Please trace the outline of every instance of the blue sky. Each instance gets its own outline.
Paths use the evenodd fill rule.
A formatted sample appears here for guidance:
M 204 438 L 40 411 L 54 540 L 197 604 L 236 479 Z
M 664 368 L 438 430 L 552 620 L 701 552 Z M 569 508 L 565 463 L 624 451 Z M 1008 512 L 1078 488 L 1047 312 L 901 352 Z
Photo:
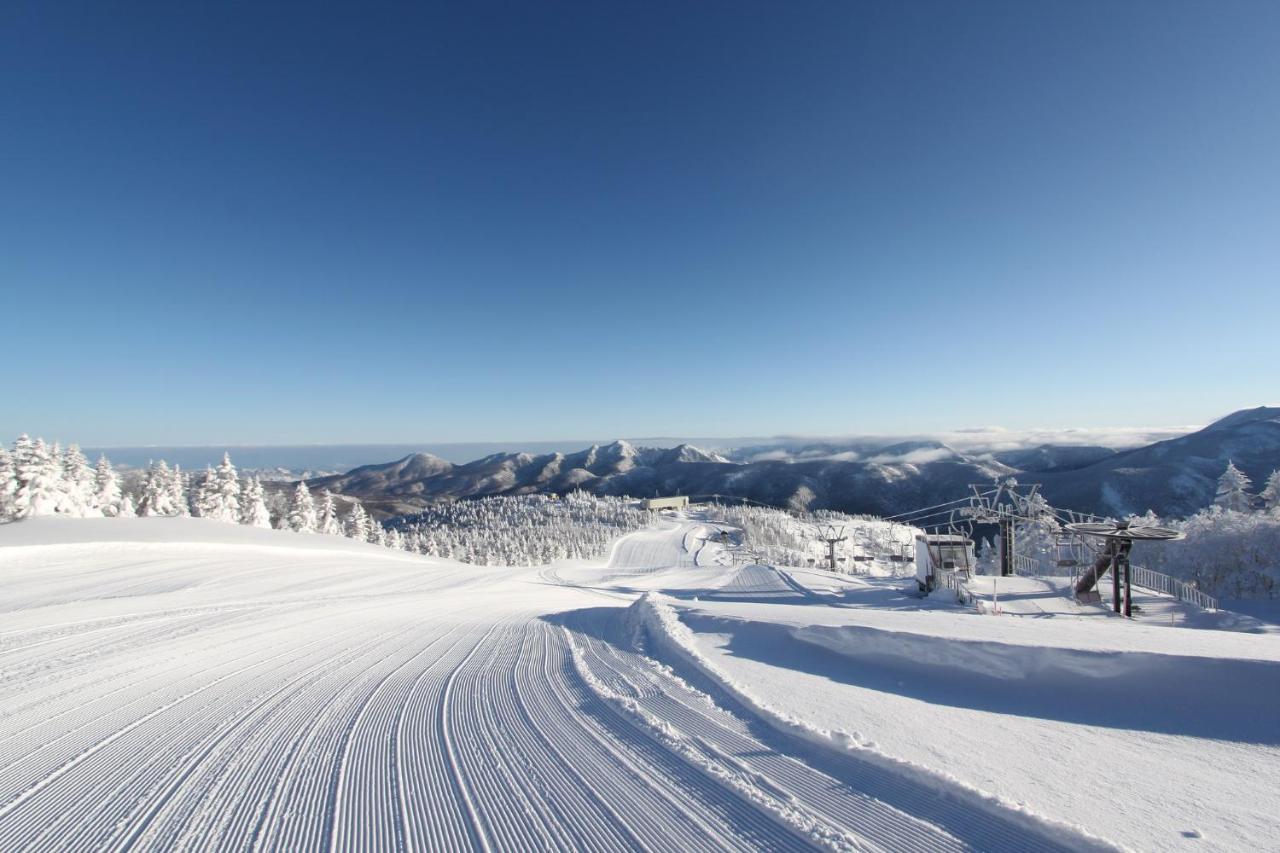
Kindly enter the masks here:
M 1267 2 L 753 3 L 594 3 L 412 4 L 9 4 L 0 15 L 0 291 L 5 316 L 0 428 L 95 444 L 482 441 L 596 436 L 906 433 L 998 424 L 1011 428 L 1201 423 L 1235 408 L 1278 401 L 1280 230 L 1280 4 Z

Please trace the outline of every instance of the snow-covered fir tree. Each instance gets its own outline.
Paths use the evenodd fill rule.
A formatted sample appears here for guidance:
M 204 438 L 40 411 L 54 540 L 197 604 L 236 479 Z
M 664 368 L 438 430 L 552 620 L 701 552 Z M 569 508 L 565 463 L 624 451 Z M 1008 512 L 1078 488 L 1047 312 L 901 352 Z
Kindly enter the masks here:
M 353 504 L 347 519 L 347 537 L 361 541 L 368 541 L 371 533 L 371 520 L 362 504 L 357 499 Z
M 271 528 L 271 522 L 270 513 L 266 504 L 262 485 L 258 477 L 248 477 L 244 483 L 240 500 L 241 506 L 240 523 L 247 525 L 262 528 Z
M 41 439 L 32 440 L 24 433 L 16 440 L 12 454 L 16 487 L 13 500 L 13 518 L 18 519 L 57 514 L 60 510 L 65 513 L 68 503 L 64 489 L 61 463 L 51 448 Z
M 191 515 L 191 499 L 187 474 L 181 470 L 180 466 L 175 464 L 169 475 L 169 493 L 174 515 L 186 517 Z
M 313 498 L 304 481 L 300 481 L 294 491 L 289 507 L 287 519 L 289 529 L 301 533 L 314 533 L 317 529 L 317 518 Z
M 97 516 L 103 515 L 98 506 L 94 473 L 85 457 L 76 444 L 70 444 L 63 453 L 61 459 L 63 489 L 65 496 L 63 511 L 69 514 L 82 517 Z
M 121 507 L 123 496 L 119 483 L 119 479 L 107 458 L 103 455 L 99 458 L 94 473 L 94 498 L 98 508 L 105 517 L 117 517 L 121 515 Z
M 318 514 L 318 532 L 328 535 L 343 535 L 342 525 L 337 512 L 333 494 L 326 488 L 323 492 Z
M 223 461 L 213 470 L 213 477 L 202 507 L 202 515 L 213 520 L 229 523 L 238 523 L 241 519 L 241 510 L 240 501 L 241 487 L 236 470 L 230 459 L 229 454 L 224 453 Z
M 1227 468 L 1219 478 L 1214 503 L 1217 508 L 1238 512 L 1248 512 L 1252 506 L 1252 497 L 1247 493 L 1252 481 L 1230 461 Z
M 192 492 L 190 503 L 191 514 L 197 517 L 208 517 L 213 510 L 214 494 L 216 487 L 216 478 L 212 465 L 207 465 L 205 471 L 200 475 Z
M 13 520 L 14 510 L 14 498 L 17 488 L 17 482 L 15 476 L 12 456 L 6 448 L 0 447 L 0 522 Z
M 164 459 L 150 464 L 142 486 L 137 508 L 137 515 L 142 517 L 169 516 L 177 514 L 177 508 L 174 504 L 173 492 L 172 473 Z
M 1269 476 L 1259 496 L 1263 502 L 1264 509 L 1271 514 L 1280 515 L 1280 470 L 1274 470 Z

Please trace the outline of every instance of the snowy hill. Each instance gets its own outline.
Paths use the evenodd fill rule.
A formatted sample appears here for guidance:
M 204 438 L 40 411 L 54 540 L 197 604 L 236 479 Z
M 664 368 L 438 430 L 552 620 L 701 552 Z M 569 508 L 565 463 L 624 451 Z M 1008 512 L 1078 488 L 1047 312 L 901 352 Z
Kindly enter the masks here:
M 1188 435 L 1118 453 L 1090 466 L 1071 471 L 1045 473 L 1036 478 L 1043 483 L 1044 494 L 1055 505 L 1112 515 L 1140 514 L 1151 508 L 1165 516 L 1186 516 L 1211 504 L 1218 479 L 1230 461 L 1259 483 L 1280 466 L 1280 408 L 1262 407 L 1239 411 Z
M 415 511 L 425 503 L 482 496 L 539 493 L 562 494 L 579 488 L 601 495 L 645 497 L 655 495 L 732 495 L 775 506 L 889 515 L 965 496 L 971 485 L 1009 476 L 1042 483 L 1046 497 L 1056 506 L 1105 515 L 1140 514 L 1151 508 L 1161 515 L 1187 516 L 1211 503 L 1217 478 L 1231 459 L 1258 483 L 1280 466 L 1280 409 L 1261 407 L 1235 413 L 1189 435 L 1121 451 L 1094 445 L 1042 445 L 1016 450 L 964 452 L 938 440 L 868 441 L 752 446 L 724 456 L 685 444 L 670 449 L 642 448 L 620 441 L 568 454 L 502 453 L 459 465 L 423 454 L 311 481 L 311 486 L 360 497 L 383 516 Z
M 1280 735 L 1272 709 L 1280 698 L 1280 637 L 1131 623 L 1062 601 L 1050 621 L 1043 593 L 1026 591 L 1027 617 L 984 617 L 940 599 L 903 595 L 900 579 L 839 576 L 812 569 L 733 564 L 715 518 L 672 518 L 618 540 L 607 562 L 571 561 L 533 569 L 497 569 L 419 557 L 349 540 L 189 519 L 36 519 L 0 527 L 4 628 L 0 635 L 0 850 L 255 848 L 290 850 L 490 849 L 1083 850 L 1239 850 L 1276 848 Z
M 865 461 L 830 458 L 789 461 L 732 462 L 723 456 L 685 444 L 672 448 L 638 448 L 620 441 L 570 454 L 496 454 L 458 466 L 420 454 L 385 464 L 364 466 L 346 474 L 312 480 L 308 485 L 358 497 L 374 508 L 402 507 L 405 500 L 424 502 L 497 495 L 569 492 L 580 488 L 600 495 L 645 496 L 658 494 L 735 495 L 778 506 L 828 507 L 851 512 L 884 511 L 886 507 L 911 507 L 927 503 L 938 493 L 966 492 L 968 483 L 986 481 L 1014 470 L 995 461 L 970 458 L 940 444 L 915 442 L 884 447 Z

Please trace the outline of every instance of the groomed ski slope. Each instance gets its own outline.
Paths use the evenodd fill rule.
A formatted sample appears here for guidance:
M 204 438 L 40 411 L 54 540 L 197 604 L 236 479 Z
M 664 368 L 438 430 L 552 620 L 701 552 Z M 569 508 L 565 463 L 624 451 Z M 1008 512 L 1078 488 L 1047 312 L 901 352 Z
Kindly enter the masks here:
M 864 749 L 805 736 L 730 695 L 713 697 L 643 651 L 662 658 L 661 636 L 645 629 L 645 589 L 703 587 L 732 601 L 777 591 L 780 575 L 741 576 L 706 550 L 704 524 L 671 522 L 620 541 L 606 568 L 493 569 L 432 560 L 342 540 L 183 519 L 89 520 L 38 519 L 0 529 L 0 850 L 218 849 L 312 851 L 349 850 L 680 849 L 1079 850 L 1111 846 L 1082 829 L 993 797 L 966 783 Z

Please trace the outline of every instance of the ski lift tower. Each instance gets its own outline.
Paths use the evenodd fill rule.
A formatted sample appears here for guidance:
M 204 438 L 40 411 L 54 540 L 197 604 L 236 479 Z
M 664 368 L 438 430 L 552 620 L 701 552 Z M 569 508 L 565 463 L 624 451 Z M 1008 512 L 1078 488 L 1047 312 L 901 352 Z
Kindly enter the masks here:
M 1185 533 L 1167 528 L 1151 526 L 1140 526 L 1127 522 L 1080 522 L 1066 525 L 1067 529 L 1079 535 L 1100 538 L 1105 541 L 1105 547 L 1092 568 L 1082 574 L 1075 588 L 1077 600 L 1083 601 L 1092 599 L 1100 602 L 1100 595 L 1093 590 L 1102 575 L 1110 569 L 1112 577 L 1114 612 L 1132 617 L 1130 552 L 1135 541 L 1171 541 L 1185 538 Z M 1123 601 L 1121 591 L 1121 574 L 1123 574 Z
M 819 538 L 823 541 L 827 543 L 829 551 L 829 567 L 831 571 L 835 571 L 837 566 L 836 549 L 836 545 L 841 542 L 847 541 L 848 537 L 844 535 L 844 526 L 837 527 L 830 524 L 826 526 L 825 531 Z
M 999 529 L 999 560 L 1001 577 L 1015 575 L 1015 521 L 1021 517 L 1021 508 L 1029 504 L 1037 493 L 1039 484 L 1031 484 L 1026 495 L 1018 493 L 1019 485 L 1015 479 L 1008 477 L 1005 481 L 996 482 L 994 490 L 988 485 L 970 484 L 974 493 L 968 505 L 960 508 L 954 515 L 970 524 L 996 524 Z

